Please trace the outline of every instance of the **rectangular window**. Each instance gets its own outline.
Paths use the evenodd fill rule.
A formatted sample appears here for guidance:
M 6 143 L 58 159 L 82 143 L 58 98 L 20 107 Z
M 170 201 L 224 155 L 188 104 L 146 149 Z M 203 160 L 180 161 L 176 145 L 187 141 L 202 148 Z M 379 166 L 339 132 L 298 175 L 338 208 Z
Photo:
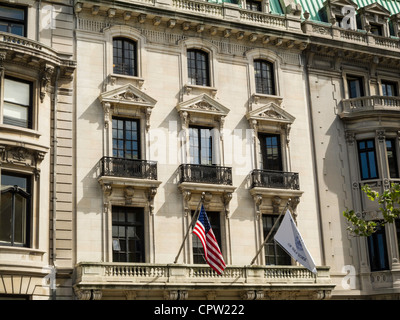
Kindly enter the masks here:
M 383 80 L 382 83 L 382 92 L 383 96 L 398 96 L 397 83 Z
M 265 245 L 264 250 L 265 248 L 265 259 L 266 265 L 291 265 L 291 258 L 273 239 L 274 236 L 279 227 L 279 222 L 273 231 L 272 231 L 270 239 Z M 262 215 L 264 239 L 268 235 L 275 223 L 278 218 L 278 215 Z
M 249 10 L 253 11 L 257 11 L 261 12 L 261 1 L 253 0 L 246 0 L 246 9 Z
M 127 75 L 132 76 L 137 76 L 137 46 L 136 42 L 129 39 L 121 38 L 114 38 L 113 41 L 113 72 L 117 74 Z
M 349 95 L 349 98 L 356 98 L 364 96 L 363 79 L 362 77 L 353 76 L 349 76 L 348 74 L 347 79 Z
M 133 207 L 113 206 L 112 209 L 112 234 L 113 262 L 145 262 L 145 257 L 144 246 L 145 242 L 144 237 L 144 208 Z
M 3 171 L 1 177 L 0 219 L 0 244 L 14 246 L 28 246 L 29 244 L 30 218 L 31 206 L 31 181 L 29 176 L 22 175 L 5 172 Z
M 213 161 L 212 160 L 212 139 L 211 128 L 201 127 L 189 127 L 189 135 L 190 163 L 193 164 L 211 165 Z
M 377 231 L 373 234 L 367 238 L 368 242 L 368 246 L 370 265 L 371 271 L 376 271 L 387 270 L 389 269 L 388 260 L 387 250 L 386 239 L 385 227 L 379 227 Z
M 32 83 L 12 78 L 6 77 L 4 80 L 4 90 L 3 113 L 3 123 L 15 126 L 26 128 L 32 128 Z
M 207 53 L 201 50 L 190 49 L 187 52 L 188 80 L 189 84 L 203 86 L 210 86 L 209 69 L 209 58 Z
M 281 150 L 280 135 L 272 134 L 259 134 L 259 137 L 261 149 L 263 164 L 263 169 L 266 170 L 282 171 L 283 168 L 282 163 Z
M 140 159 L 140 122 L 138 119 L 118 118 L 112 118 L 112 129 L 113 151 L 113 157 L 128 159 Z
M 366 140 L 358 141 L 358 151 L 360 167 L 361 179 L 365 180 L 366 179 L 374 179 L 378 178 L 378 174 L 376 158 L 375 145 L 374 140 L 370 139 L 371 140 Z
M 383 34 L 383 27 L 382 25 L 372 24 L 370 23 L 371 30 L 370 31 L 371 33 L 375 35 L 382 36 Z
M 0 6 L 0 32 L 6 32 L 11 33 L 20 36 L 26 36 L 26 11 L 24 8 L 20 8 L 5 6 Z
M 386 139 L 386 150 L 388 162 L 390 179 L 391 178 L 399 178 L 399 174 L 397 160 L 396 147 L 395 143 L 396 139 Z
M 192 239 L 193 251 L 193 263 L 196 264 L 203 264 L 207 263 L 204 256 L 204 250 L 201 242 L 197 236 L 193 235 Z M 222 251 L 221 242 L 221 238 L 220 217 L 220 213 L 218 212 L 207 212 L 207 215 L 209 219 L 211 226 L 221 251 Z M 194 212 L 192 212 L 193 216 Z
M 275 95 L 275 87 L 274 78 L 273 65 L 271 62 L 263 60 L 255 60 L 254 63 L 255 80 L 256 88 L 256 93 L 266 94 L 271 95 Z

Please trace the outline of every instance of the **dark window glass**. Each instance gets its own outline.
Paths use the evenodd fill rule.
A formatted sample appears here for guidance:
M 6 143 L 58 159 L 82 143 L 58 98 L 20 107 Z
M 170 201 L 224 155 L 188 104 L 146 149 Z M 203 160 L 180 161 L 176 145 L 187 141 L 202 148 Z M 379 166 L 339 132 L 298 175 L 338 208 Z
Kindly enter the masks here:
M 347 76 L 347 80 L 349 93 L 349 98 L 355 98 L 364 96 L 363 80 L 361 77 L 351 76 Z
M 259 137 L 262 155 L 263 165 L 263 170 L 269 170 L 282 171 L 281 145 L 280 140 L 280 135 L 270 134 L 260 134 Z
M 140 135 L 139 120 L 135 119 L 113 118 L 112 121 L 113 152 L 113 157 L 128 159 L 140 159 Z
M 368 244 L 369 256 L 371 271 L 389 270 L 387 251 L 386 241 L 385 228 L 380 226 L 375 233 L 368 237 Z
M 212 160 L 212 137 L 211 130 L 213 129 L 201 127 L 189 127 L 189 134 L 190 164 L 196 164 L 211 165 L 213 161 Z
M 114 38 L 113 43 L 113 72 L 117 74 L 128 75 L 133 76 L 137 76 L 137 46 L 136 42 L 128 39 L 122 38 Z
M 361 175 L 361 179 L 373 179 L 378 178 L 378 175 L 376 159 L 375 145 L 374 140 L 369 140 L 358 141 L 358 147 L 359 159 Z
M 395 221 L 396 233 L 397 237 L 397 241 L 399 256 L 400 254 L 400 219 L 396 219 Z
M 273 240 L 273 238 L 277 230 L 278 230 L 280 221 L 271 233 L 270 240 L 266 243 L 264 248 L 265 252 L 265 259 L 266 265 L 291 265 L 291 259 L 289 255 Z M 264 238 L 268 235 L 279 216 L 273 215 L 262 215 L 263 224 L 263 228 Z
M 205 260 L 204 254 L 204 250 L 201 242 L 197 236 L 198 235 L 193 235 L 192 239 L 193 249 L 193 263 L 198 264 L 202 264 L 207 263 Z M 221 251 L 222 251 L 221 242 L 220 219 L 220 213 L 218 212 L 207 212 L 207 215 L 209 219 L 211 227 L 213 231 Z M 194 214 L 194 212 L 191 213 Z
M 30 205 L 31 199 L 31 193 L 30 178 L 26 176 L 3 172 L 1 176 L 1 190 L 0 213 L 0 244 L 15 246 L 29 246 Z
M 188 78 L 189 84 L 195 85 L 206 86 L 210 86 L 209 71 L 209 66 L 208 55 L 206 52 L 199 50 L 194 50 L 192 49 L 187 51 Z
M 370 32 L 375 35 L 382 36 L 383 34 L 382 30 L 382 26 L 380 25 L 370 24 L 371 30 Z
M 385 96 L 397 96 L 398 94 L 397 88 L 397 84 L 394 82 L 386 81 L 382 81 L 382 94 Z
M 15 126 L 26 128 L 32 128 L 32 83 L 13 78 L 6 77 L 4 80 L 4 92 L 3 115 L 3 123 Z
M 250 0 L 246 0 L 246 9 L 248 10 L 257 11 L 261 11 L 261 3 L 260 1 Z
M 254 63 L 255 78 L 256 86 L 256 92 L 263 94 L 275 95 L 274 73 L 273 72 L 273 64 L 270 62 L 262 60 L 255 60 Z
M 26 36 L 26 10 L 23 8 L 17 8 L 5 6 L 0 6 L 0 31 L 5 32 L 11 33 L 20 36 Z
M 396 149 L 395 146 L 395 139 L 387 139 L 386 142 L 386 147 L 387 155 L 389 170 L 390 178 L 399 178 Z
M 144 241 L 144 208 L 131 207 L 113 206 L 112 209 L 112 232 L 113 262 L 145 262 Z

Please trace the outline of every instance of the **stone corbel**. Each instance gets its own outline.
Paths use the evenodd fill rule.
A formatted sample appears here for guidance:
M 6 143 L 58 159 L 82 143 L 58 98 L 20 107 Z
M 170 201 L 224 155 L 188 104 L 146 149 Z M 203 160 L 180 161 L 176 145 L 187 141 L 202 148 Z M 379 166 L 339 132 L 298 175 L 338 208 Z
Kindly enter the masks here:
M 152 112 L 152 108 L 148 107 L 147 106 L 145 115 L 146 127 L 146 132 L 148 132 L 150 128 L 150 117 Z
M 7 52 L 5 51 L 0 51 L 0 72 L 2 73 L 4 70 L 4 62 L 6 58 Z
M 183 192 L 183 197 L 184 215 L 185 217 L 189 215 L 190 213 L 190 209 L 189 202 L 191 198 L 191 192 L 186 190 L 184 191 Z
M 262 300 L 264 297 L 264 293 L 263 291 L 253 290 L 246 290 L 248 291 L 244 291 L 241 295 L 241 298 L 244 300 Z
M 105 128 L 108 128 L 109 126 L 110 118 L 110 114 L 111 104 L 109 102 L 105 102 L 104 104 L 103 102 L 104 118 L 104 122 Z
M 229 204 L 232 198 L 232 194 L 231 192 L 227 192 L 223 194 L 223 201 L 225 210 L 225 214 L 226 218 L 229 218 L 230 211 L 229 206 Z
M 279 214 L 280 212 L 279 208 L 281 203 L 281 198 L 279 196 L 275 196 L 272 200 L 273 213 L 275 214 Z
M 125 205 L 131 205 L 133 201 L 134 192 L 134 188 L 132 187 L 125 187 L 124 192 L 125 201 Z
M 76 289 L 76 287 L 74 290 L 75 294 L 79 300 L 101 300 L 102 296 L 102 291 L 100 290 L 81 289 Z
M 184 112 L 180 112 L 180 116 L 181 120 L 182 129 L 188 129 L 189 125 L 189 115 L 187 111 L 182 111 Z
M 213 196 L 211 192 L 204 192 L 203 204 L 206 211 L 209 209 L 209 205 L 211 201 Z
M 40 89 L 40 99 L 43 104 L 44 97 L 45 97 L 48 86 L 50 84 L 52 76 L 54 72 L 54 66 L 47 64 L 45 64 L 43 68 L 41 76 Z
M 261 218 L 261 214 L 260 207 L 262 203 L 263 198 L 262 195 L 258 194 L 254 194 L 253 197 L 254 202 L 255 204 L 256 220 L 259 220 Z
M 157 188 L 153 188 L 155 187 L 149 189 L 147 193 L 148 203 L 149 209 L 149 213 L 150 215 L 154 215 L 154 199 L 157 192 Z
M 297 210 L 296 212 L 297 207 L 300 202 L 300 197 L 295 197 L 290 200 L 290 206 L 292 209 L 293 218 L 296 222 L 297 220 Z
M 383 130 L 378 130 L 376 131 L 376 135 L 377 137 L 379 142 L 384 142 L 385 140 L 385 131 Z
M 167 300 L 187 300 L 188 298 L 188 291 L 184 290 L 172 290 L 170 291 L 165 291 L 164 294 L 164 299 Z

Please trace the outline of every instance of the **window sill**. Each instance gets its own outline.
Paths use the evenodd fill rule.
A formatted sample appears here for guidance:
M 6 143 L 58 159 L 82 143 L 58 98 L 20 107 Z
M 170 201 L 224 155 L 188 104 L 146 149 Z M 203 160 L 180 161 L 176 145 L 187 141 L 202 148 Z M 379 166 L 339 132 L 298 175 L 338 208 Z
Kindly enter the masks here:
M 213 98 L 215 97 L 217 92 L 217 88 L 213 87 L 196 85 L 188 84 L 187 83 L 184 87 L 184 92 L 188 95 L 192 94 L 195 90 L 196 91 L 208 92 L 211 96 Z
M 19 134 L 33 137 L 37 138 L 41 136 L 41 133 L 38 131 L 31 129 L 23 128 L 5 124 L 0 124 L 0 132 L 4 132 L 15 133 Z
M 141 89 L 143 85 L 145 80 L 142 78 L 137 76 L 133 76 L 118 74 L 113 73 L 108 76 L 108 84 L 112 86 L 117 85 L 119 81 L 119 80 L 124 81 L 125 81 L 123 84 L 127 81 L 132 82 L 134 82 L 134 85 L 140 89 Z
M 258 103 L 273 102 L 280 106 L 283 100 L 283 97 L 275 95 L 264 94 L 258 93 L 254 93 L 252 96 L 253 103 L 258 104 Z

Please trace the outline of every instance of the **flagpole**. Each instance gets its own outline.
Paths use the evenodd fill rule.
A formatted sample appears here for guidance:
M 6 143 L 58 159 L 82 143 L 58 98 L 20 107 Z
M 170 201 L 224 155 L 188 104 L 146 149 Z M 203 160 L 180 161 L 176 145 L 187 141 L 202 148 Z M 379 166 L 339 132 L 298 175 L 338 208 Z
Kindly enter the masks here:
M 271 236 L 272 232 L 279 221 L 280 218 L 284 212 L 285 212 L 291 201 L 290 197 L 286 205 L 279 215 L 274 224 L 270 230 L 264 241 L 261 245 L 255 256 L 251 262 L 250 265 L 254 265 L 253 264 L 263 248 L 264 248 L 264 246 L 267 242 L 268 241 L 270 236 Z
M 194 221 L 196 220 L 198 215 L 200 203 L 201 205 L 204 199 L 205 193 L 203 191 L 201 197 L 191 221 L 186 232 L 186 234 L 184 238 L 178 253 L 175 259 L 174 263 L 177 263 L 177 261 L 179 257 L 184 245 L 189 234 L 189 232 L 192 226 Z

